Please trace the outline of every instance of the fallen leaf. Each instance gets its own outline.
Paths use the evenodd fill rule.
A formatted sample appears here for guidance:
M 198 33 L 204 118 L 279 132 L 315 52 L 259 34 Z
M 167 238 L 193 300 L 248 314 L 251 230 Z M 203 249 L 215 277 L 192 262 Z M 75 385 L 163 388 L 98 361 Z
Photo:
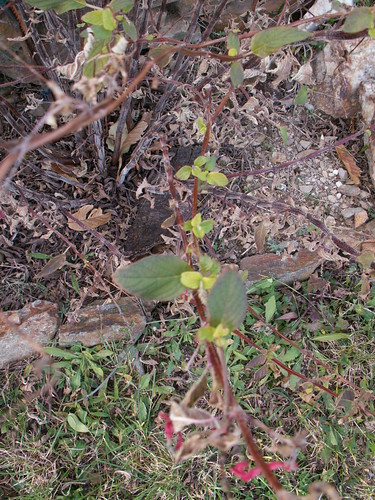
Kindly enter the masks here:
M 210 413 L 204 410 L 193 407 L 194 408 L 189 408 L 182 403 L 172 402 L 169 416 L 173 424 L 174 432 L 178 433 L 178 432 L 183 430 L 187 426 L 194 424 L 195 425 L 208 425 L 210 421 L 214 419 Z
M 256 247 L 257 247 L 258 253 L 262 253 L 264 249 L 267 230 L 264 224 L 264 222 L 262 222 L 258 225 L 257 225 L 254 231 L 254 235 Z
M 122 155 L 122 153 L 126 152 L 129 147 L 139 142 L 148 126 L 150 120 L 151 114 L 149 113 L 144 113 L 141 120 L 137 124 L 127 135 L 124 141 L 121 145 L 120 151 Z
M 44 278 L 52 274 L 56 271 L 62 268 L 67 262 L 65 253 L 63 253 L 52 258 L 36 276 L 36 279 Z
M 84 224 L 90 228 L 94 229 L 109 222 L 111 215 L 110 213 L 104 214 L 103 213 L 101 208 L 95 209 L 94 210 L 93 205 L 86 205 L 82 207 L 77 211 L 78 212 L 71 214 L 76 218 Z M 72 221 L 68 221 L 68 226 L 70 229 L 82 232 L 86 230 L 79 226 L 76 222 Z
M 356 213 L 354 215 L 354 226 L 356 229 L 365 223 L 368 219 L 368 215 L 366 211 L 364 210 L 360 211 L 362 212 Z
M 361 172 L 355 161 L 352 156 L 344 146 L 337 146 L 335 149 L 340 159 L 343 163 L 355 185 L 360 185 L 360 176 Z
M 364 270 L 369 270 L 375 258 L 375 253 L 371 251 L 367 250 L 364 250 L 356 259 L 356 261 L 363 266 Z

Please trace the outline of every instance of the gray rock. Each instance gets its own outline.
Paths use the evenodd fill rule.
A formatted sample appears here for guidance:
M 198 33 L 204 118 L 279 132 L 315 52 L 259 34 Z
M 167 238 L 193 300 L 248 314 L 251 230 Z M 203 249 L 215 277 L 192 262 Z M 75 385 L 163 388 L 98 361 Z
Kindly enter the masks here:
M 348 176 L 348 172 L 343 168 L 339 168 L 338 170 L 338 174 L 341 181 L 344 182 L 347 180 Z
M 79 311 L 77 319 L 78 321 L 74 323 L 71 322 L 64 325 L 59 329 L 59 343 L 65 345 L 70 345 L 79 342 L 86 346 L 91 346 L 103 343 L 103 341 L 110 342 L 125 339 L 130 341 L 144 330 L 146 323 L 146 319 L 140 307 L 131 298 L 122 298 L 117 303 L 122 311 L 123 318 L 114 303 L 104 304 L 100 301 Z
M 339 192 L 340 192 L 345 195 L 353 197 L 359 196 L 361 191 L 359 187 L 354 185 L 346 185 L 346 184 L 338 187 Z
M 363 211 L 363 209 L 359 207 L 355 208 L 354 207 L 350 207 L 350 208 L 343 209 L 341 212 L 343 217 L 346 219 L 348 219 L 354 216 L 354 215 Z
M 300 187 L 300 191 L 305 194 L 309 194 L 313 190 L 313 186 L 311 185 L 301 185 Z
M 38 353 L 41 346 L 48 344 L 55 334 L 58 326 L 57 305 L 46 301 L 37 300 L 16 311 L 0 312 L 0 368 L 4 367 L 10 363 Z

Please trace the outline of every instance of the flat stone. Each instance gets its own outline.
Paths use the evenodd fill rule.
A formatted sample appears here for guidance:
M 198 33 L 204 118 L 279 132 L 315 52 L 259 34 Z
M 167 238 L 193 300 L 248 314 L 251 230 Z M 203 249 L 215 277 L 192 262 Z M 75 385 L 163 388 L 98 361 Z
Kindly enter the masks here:
M 81 343 L 86 346 L 92 346 L 106 342 L 110 342 L 125 339 L 130 340 L 134 338 L 144 330 L 146 323 L 145 317 L 140 307 L 131 298 L 122 298 L 117 303 L 127 323 L 125 323 L 114 303 L 104 304 L 99 301 L 90 306 L 80 310 L 76 322 L 70 322 L 60 327 L 59 332 L 59 343 L 63 345 L 69 345 L 77 343 Z
M 340 180 L 344 182 L 346 181 L 348 177 L 348 173 L 345 169 L 341 168 L 338 169 L 338 174 L 340 178 Z
M 37 300 L 25 306 L 20 310 L 0 312 L 0 368 L 4 367 L 10 363 L 38 353 L 38 347 L 48 344 L 51 339 L 55 336 L 58 325 L 57 305 L 46 301 Z
M 300 191 L 305 194 L 309 194 L 313 190 L 313 186 L 311 185 L 301 185 L 300 187 Z
M 346 219 L 348 219 L 352 217 L 356 214 L 362 212 L 363 209 L 359 207 L 353 208 L 355 207 L 351 207 L 349 208 L 343 209 L 341 212 L 343 217 Z
M 285 256 L 273 254 L 254 255 L 241 260 L 240 265 L 240 269 L 248 271 L 248 276 L 246 282 L 249 287 L 258 281 L 270 276 L 283 283 L 290 284 L 296 281 L 304 281 L 311 275 L 322 261 L 322 258 L 315 253 L 303 249 L 294 256 Z
M 346 185 L 346 184 L 338 187 L 339 192 L 345 195 L 353 197 L 359 196 L 361 191 L 359 187 L 354 185 Z
M 332 203 L 337 203 L 338 200 L 337 200 L 336 196 L 332 195 L 328 195 L 328 201 Z

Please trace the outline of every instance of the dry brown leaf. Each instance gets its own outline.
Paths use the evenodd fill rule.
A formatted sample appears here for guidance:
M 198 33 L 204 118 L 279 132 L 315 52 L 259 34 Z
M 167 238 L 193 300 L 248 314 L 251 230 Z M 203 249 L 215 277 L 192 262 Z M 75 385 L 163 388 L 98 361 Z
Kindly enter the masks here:
M 84 224 L 90 228 L 94 229 L 104 224 L 108 223 L 111 217 L 111 213 L 103 214 L 103 213 L 101 208 L 95 209 L 94 210 L 93 205 L 86 205 L 82 207 L 77 211 L 78 212 L 71 214 L 76 218 Z M 74 221 L 69 221 L 68 226 L 70 229 L 83 232 L 85 229 L 81 227 Z
M 148 126 L 150 120 L 151 114 L 145 112 L 142 118 L 133 129 L 129 132 L 121 146 L 121 153 L 123 153 L 132 145 L 138 143 Z
M 258 253 L 262 253 L 264 249 L 265 244 L 265 240 L 267 232 L 267 230 L 264 224 L 264 222 L 261 222 L 260 224 L 255 227 L 254 234 L 255 242 L 257 249 Z
M 173 424 L 174 431 L 177 433 L 183 430 L 187 426 L 194 424 L 195 425 L 200 425 L 200 421 L 203 421 L 202 425 L 209 425 L 209 420 L 213 418 L 211 414 L 204 410 L 193 407 L 194 408 L 189 408 L 182 403 L 172 402 L 169 416 Z
M 368 270 L 371 268 L 371 264 L 373 263 L 375 259 L 375 253 L 371 251 L 367 250 L 362 252 L 361 253 L 356 259 L 357 262 L 363 266 L 364 270 Z
M 65 253 L 56 256 L 49 260 L 48 262 L 40 272 L 36 275 L 36 279 L 44 278 L 52 274 L 56 271 L 62 268 L 67 262 Z
M 365 223 L 368 219 L 368 215 L 366 211 L 364 210 L 360 211 L 362 212 L 356 213 L 354 215 L 354 226 L 356 229 Z
M 352 156 L 344 146 L 337 146 L 335 149 L 340 159 L 343 163 L 355 185 L 360 185 L 360 176 L 361 172 L 354 159 Z
M 207 386 L 207 369 L 205 369 L 198 381 L 194 383 L 185 396 L 183 400 L 182 404 L 188 407 L 192 407 L 196 401 L 200 399 L 204 394 L 206 390 Z

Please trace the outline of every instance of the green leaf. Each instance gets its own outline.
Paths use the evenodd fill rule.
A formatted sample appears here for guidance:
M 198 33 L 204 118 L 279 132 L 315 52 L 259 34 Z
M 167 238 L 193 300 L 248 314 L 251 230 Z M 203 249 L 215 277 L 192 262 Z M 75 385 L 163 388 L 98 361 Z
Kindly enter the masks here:
M 112 37 L 112 31 L 109 31 L 106 29 L 101 25 L 92 25 L 91 28 L 95 38 L 95 40 L 99 40 L 110 41 Z
M 193 165 L 192 168 L 192 175 L 203 181 L 206 181 L 208 173 L 206 171 L 202 171 L 201 168 L 195 165 Z
M 244 73 L 242 65 L 239 61 L 236 61 L 231 64 L 230 73 L 230 75 L 231 81 L 234 87 L 238 87 L 238 86 L 242 85 L 244 78 Z
M 302 86 L 299 91 L 297 95 L 294 100 L 294 104 L 297 105 L 304 105 L 306 102 L 308 98 L 308 89 L 306 86 Z
M 311 339 L 312 341 L 325 342 L 329 342 L 338 340 L 343 339 L 347 339 L 351 336 L 349 334 L 341 333 L 331 333 L 333 334 L 329 334 L 317 336 Z
M 272 295 L 267 302 L 265 308 L 265 318 L 266 322 L 270 322 L 274 315 L 276 311 L 276 299 L 274 295 Z
M 205 165 L 205 170 L 210 171 L 214 170 L 214 169 L 216 165 L 216 157 L 214 156 L 210 156 L 208 160 Z
M 118 285 L 130 293 L 145 299 L 152 300 L 168 301 L 173 299 L 185 291 L 186 287 L 181 282 L 181 274 L 191 270 L 187 263 L 175 256 L 167 256 L 155 255 L 143 259 L 122 269 L 120 269 L 114 274 L 114 278 Z
M 38 259 L 52 259 L 53 257 L 47 254 L 37 252 L 35 253 L 29 253 L 28 252 L 27 257 Z
M 205 123 L 202 117 L 198 117 L 197 121 L 196 122 L 200 133 L 203 135 L 206 133 L 207 128 Z
M 220 187 L 226 186 L 229 182 L 228 178 L 223 174 L 218 172 L 209 172 L 207 176 L 207 183 L 211 185 L 222 186 Z
M 117 25 L 117 23 L 116 19 L 114 19 L 112 11 L 108 8 L 103 9 L 103 25 L 106 30 L 112 31 L 116 29 Z
M 229 52 L 231 49 L 236 51 L 237 52 L 233 55 L 237 55 L 240 50 L 240 39 L 232 32 L 231 31 L 228 35 L 227 41 L 227 45 Z M 233 54 L 228 54 L 231 55 Z
M 285 362 L 292 361 L 298 357 L 301 353 L 300 352 L 297 348 L 293 346 L 286 352 L 283 358 L 284 363 Z
M 229 269 L 219 278 L 209 293 L 207 304 L 210 325 L 215 327 L 221 324 L 230 330 L 234 329 L 241 325 L 245 317 L 247 308 L 247 299 L 244 284 L 236 271 Z
M 103 15 L 103 9 L 97 9 L 99 10 L 94 10 L 83 15 L 81 20 L 89 24 L 101 26 L 104 26 Z
M 123 27 L 124 31 L 129 37 L 133 42 L 137 41 L 138 37 L 137 30 L 133 22 L 124 20 L 123 23 Z
M 284 145 L 288 146 L 289 142 L 288 134 L 288 130 L 286 126 L 280 126 L 280 131 L 281 137 L 283 141 Z
M 192 231 L 194 234 L 198 239 L 202 239 L 204 237 L 205 233 L 203 228 L 199 225 L 200 226 L 193 226 Z
M 54 9 L 57 13 L 61 14 L 71 10 L 79 9 L 84 8 L 86 4 L 85 0 L 26 0 L 26 2 L 36 8 L 40 9 L 44 11 Z
M 80 289 L 78 281 L 74 273 L 72 271 L 71 273 L 71 280 L 72 286 L 75 292 L 79 295 L 80 293 Z
M 207 340 L 211 342 L 213 341 L 214 331 L 215 333 L 215 328 L 211 326 L 204 326 L 199 329 L 197 333 L 198 339 L 202 341 L 205 340 Z
M 375 28 L 370 28 L 368 31 L 369 36 L 373 39 L 375 39 Z
M 126 14 L 127 13 L 133 8 L 134 4 L 134 0 L 112 0 L 108 6 L 114 13 L 122 12 Z
M 75 432 L 80 433 L 85 433 L 89 432 L 89 430 L 87 426 L 81 422 L 75 414 L 70 413 L 67 417 L 67 421 L 70 426 Z
M 192 168 L 191 167 L 186 165 L 180 168 L 175 175 L 176 178 L 181 181 L 189 179 L 189 176 L 190 178 L 192 172 Z
M 198 156 L 194 161 L 194 166 L 201 167 L 207 163 L 209 159 L 208 157 L 204 156 Z
M 206 220 L 201 223 L 201 227 L 203 228 L 205 234 L 206 234 L 212 230 L 214 226 L 214 222 L 211 220 Z
M 181 283 L 186 287 L 192 289 L 199 289 L 203 275 L 199 272 L 189 271 L 181 274 Z
M 305 40 L 313 35 L 294 27 L 280 26 L 264 30 L 254 35 L 251 41 L 251 49 L 253 53 L 262 58 L 266 57 L 280 49 L 283 46 L 291 43 Z
M 368 7 L 359 7 L 361 8 L 356 8 L 349 13 L 346 19 L 342 29 L 346 33 L 356 33 L 372 27 L 373 21 L 373 15 L 372 10 Z
M 76 359 L 77 358 L 77 354 L 59 348 L 53 347 L 46 347 L 45 346 L 44 351 L 51 356 L 60 358 L 68 360 Z

